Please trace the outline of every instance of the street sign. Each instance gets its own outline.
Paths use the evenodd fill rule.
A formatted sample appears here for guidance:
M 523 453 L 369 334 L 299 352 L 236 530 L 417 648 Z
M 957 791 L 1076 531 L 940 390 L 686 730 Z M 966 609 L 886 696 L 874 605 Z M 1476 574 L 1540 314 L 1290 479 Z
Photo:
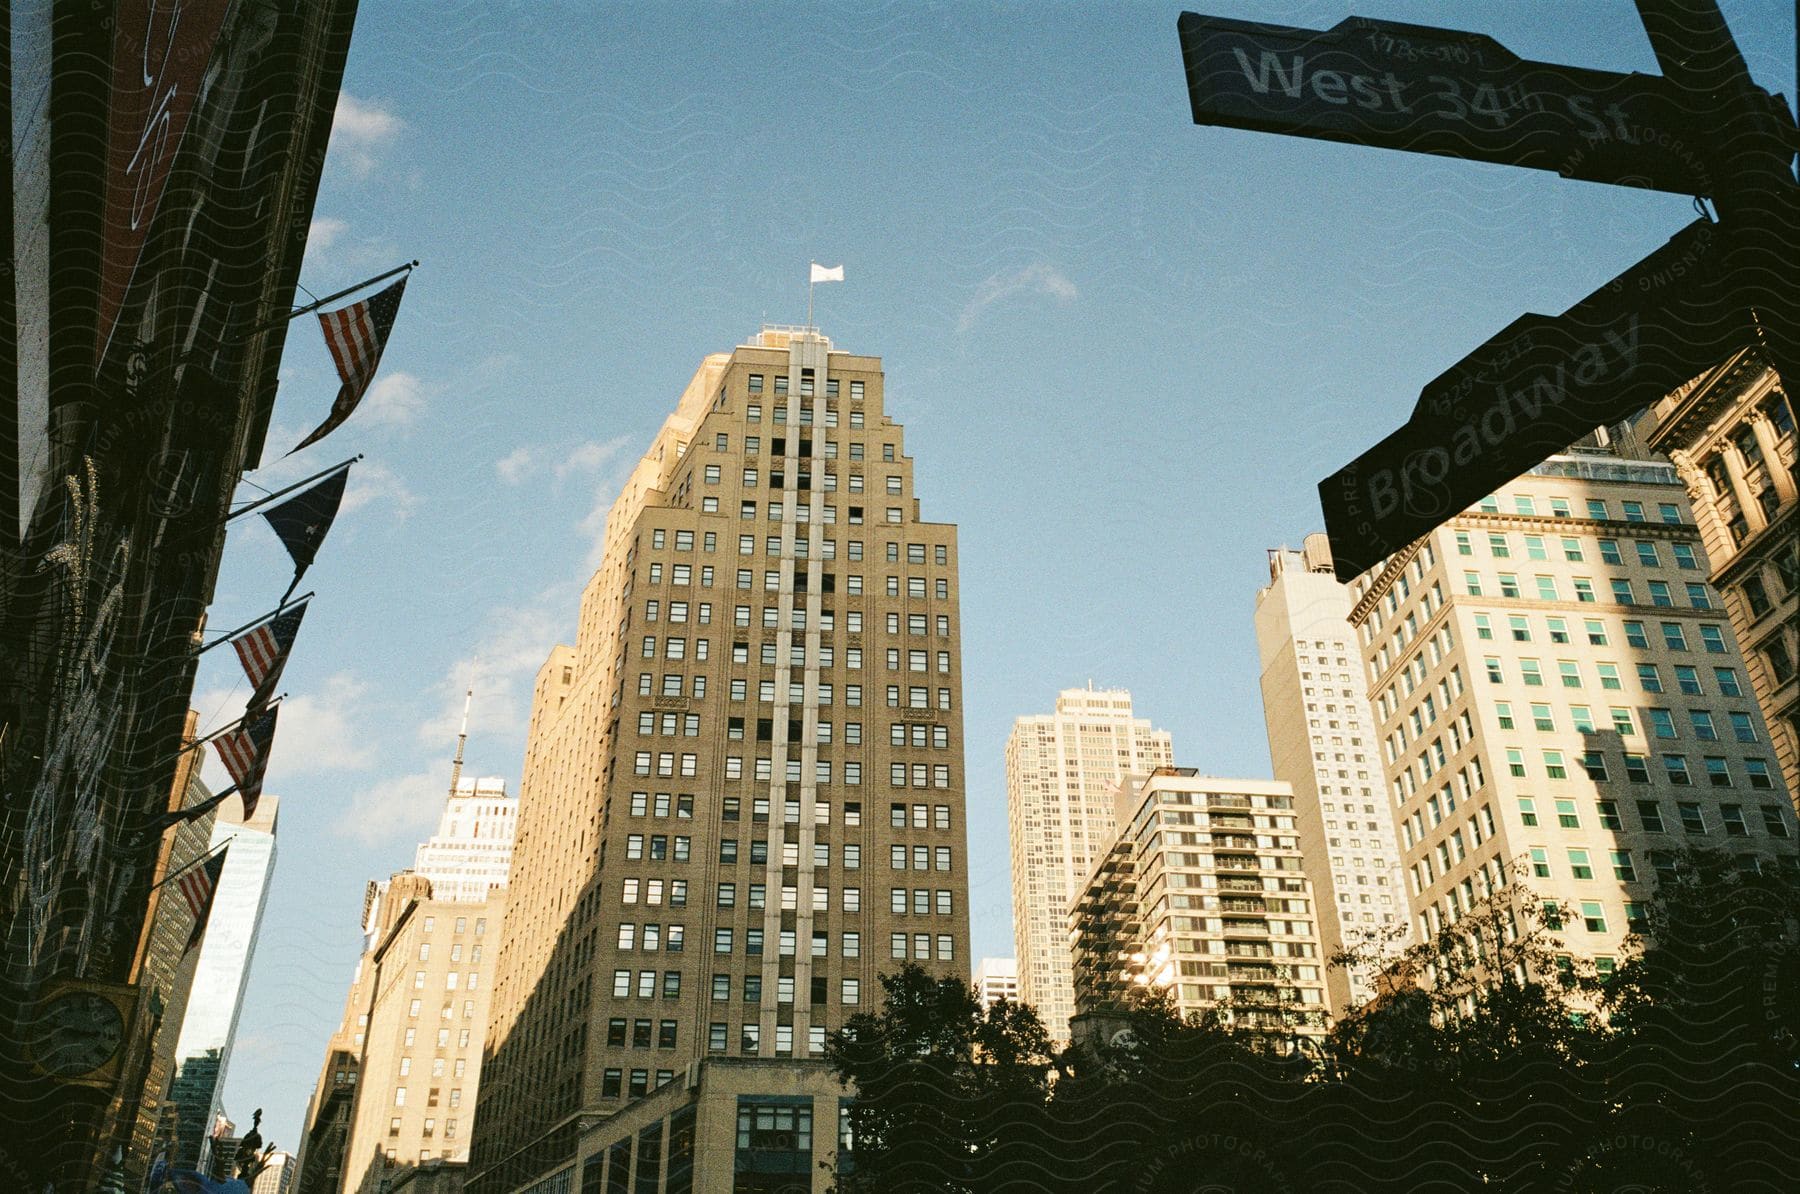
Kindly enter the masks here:
M 1351 17 L 1324 31 L 1182 13 L 1178 21 L 1194 122 L 1549 170 L 1570 178 L 1699 195 L 1713 193 L 1705 139 L 1715 134 L 1686 114 L 1683 93 L 1662 76 L 1606 72 L 1523 60 L 1486 35 Z
M 1724 286 L 1727 237 L 1719 225 L 1700 218 L 1634 266 L 1557 317 L 1526 313 L 1424 388 L 1408 423 L 1319 485 L 1337 576 L 1346 581 L 1602 425 L 1626 419 L 1751 341 L 1744 308 Z

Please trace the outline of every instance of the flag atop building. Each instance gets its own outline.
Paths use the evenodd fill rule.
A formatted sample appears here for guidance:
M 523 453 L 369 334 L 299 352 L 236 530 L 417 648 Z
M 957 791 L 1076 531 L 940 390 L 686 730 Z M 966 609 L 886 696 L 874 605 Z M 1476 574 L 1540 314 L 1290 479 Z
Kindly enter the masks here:
M 835 267 L 825 267 L 815 262 L 811 264 L 810 284 L 816 284 L 822 282 L 844 282 L 844 267 L 840 265 Z
M 290 594 L 309 567 L 332 524 L 343 498 L 350 462 L 346 463 L 312 487 L 263 512 L 263 516 L 280 539 L 297 566 Z
M 233 646 L 254 689 L 248 707 L 256 710 L 266 705 L 278 683 L 307 607 L 307 598 L 286 609 L 280 610 L 272 617 L 233 640 Z
M 327 419 L 291 451 L 297 452 L 325 437 L 343 423 L 354 411 L 373 380 L 395 320 L 408 278 L 403 275 L 400 280 L 368 299 L 337 311 L 321 313 L 319 317 L 325 340 L 341 378 L 342 384 Z
M 193 927 L 183 952 L 191 951 L 203 937 L 220 876 L 223 870 L 228 847 L 220 850 L 200 865 L 192 868 L 177 878 L 176 885 L 194 917 Z

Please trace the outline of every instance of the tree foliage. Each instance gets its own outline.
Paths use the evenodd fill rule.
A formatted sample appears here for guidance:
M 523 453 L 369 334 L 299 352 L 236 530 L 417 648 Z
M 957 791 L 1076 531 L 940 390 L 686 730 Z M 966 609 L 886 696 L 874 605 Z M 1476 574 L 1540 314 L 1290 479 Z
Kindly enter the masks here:
M 1516 888 L 1479 907 L 1434 941 L 1385 958 L 1379 997 L 1306 1042 L 1234 1029 L 1217 1013 L 1181 1019 L 1165 995 L 1148 992 L 1118 1011 L 1099 1040 L 1055 1054 L 1033 1009 L 1006 1002 L 985 1010 L 964 982 L 933 979 L 913 965 L 885 977 L 882 1011 L 855 1017 L 827 1048 L 840 1075 L 856 1089 L 854 1165 L 838 1179 L 842 1194 L 985 1194 L 1028 1191 L 1703 1190 L 1787 1189 L 1800 1167 L 1800 885 L 1792 874 L 1746 874 L 1729 858 L 1694 853 L 1657 890 L 1648 935 L 1615 974 L 1603 976 L 1565 952 L 1561 911 Z

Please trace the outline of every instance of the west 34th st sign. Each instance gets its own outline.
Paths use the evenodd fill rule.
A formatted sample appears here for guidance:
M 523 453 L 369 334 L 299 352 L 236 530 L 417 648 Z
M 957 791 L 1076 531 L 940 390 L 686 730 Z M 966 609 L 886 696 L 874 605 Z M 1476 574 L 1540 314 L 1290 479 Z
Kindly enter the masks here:
M 1551 170 L 1566 177 L 1694 194 L 1711 193 L 1705 160 L 1684 132 L 1681 96 L 1660 76 L 1603 72 L 1522 60 L 1489 36 L 1350 17 L 1326 32 L 1183 13 L 1179 28 L 1195 122 Z
M 1658 250 L 1557 317 L 1526 313 L 1425 388 L 1407 423 L 1319 486 L 1337 576 L 1347 581 L 1600 425 L 1624 419 L 1751 341 L 1751 308 L 1772 343 L 1777 367 L 1797 334 L 1789 267 L 1800 255 L 1800 235 L 1786 224 L 1796 210 L 1791 163 L 1794 124 L 1783 102 L 1752 84 L 1713 0 L 1637 0 L 1666 76 L 1611 73 L 1523 60 L 1487 36 L 1351 17 L 1324 32 L 1182 13 L 1178 25 L 1194 122 L 1549 170 L 1570 178 L 1717 197 L 1726 221 L 1697 220 Z

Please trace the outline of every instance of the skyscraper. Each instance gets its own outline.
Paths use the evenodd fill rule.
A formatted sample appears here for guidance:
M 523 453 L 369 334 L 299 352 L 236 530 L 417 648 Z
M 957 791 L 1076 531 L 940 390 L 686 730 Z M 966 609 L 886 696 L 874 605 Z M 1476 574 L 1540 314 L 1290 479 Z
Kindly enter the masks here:
M 1069 1042 L 1069 1019 L 1075 1011 L 1068 929 L 1068 913 L 1099 857 L 1111 846 L 1117 829 L 1110 787 L 1127 773 L 1143 774 L 1172 763 L 1172 742 L 1168 732 L 1152 729 L 1150 720 L 1134 717 L 1130 693 L 1120 689 L 1095 690 L 1090 687 L 1060 692 L 1053 713 L 1017 718 L 1006 746 L 1008 813 L 1013 915 L 1020 1001 L 1033 1006 L 1056 1043 Z
M 275 860 L 279 797 L 263 795 L 249 821 L 242 820 L 241 803 L 234 797 L 220 806 L 208 848 L 226 850 L 175 1049 L 175 1072 L 169 1095 L 178 1108 L 179 1136 L 173 1161 L 177 1167 L 206 1170 L 209 1131 L 218 1113 L 245 989 Z
M 1707 561 L 1682 488 L 1668 463 L 1573 449 L 1517 479 L 1353 582 L 1351 623 L 1357 628 L 1381 738 L 1389 808 L 1398 826 L 1414 930 L 1426 942 L 1451 929 L 1480 898 L 1521 883 L 1534 898 L 1569 910 L 1559 934 L 1568 952 L 1592 958 L 1603 972 L 1617 961 L 1625 935 L 1640 928 L 1652 886 L 1685 845 L 1731 849 L 1746 867 L 1796 865 L 1794 818 L 1729 624 L 1707 579 Z
M 1262 668 L 1261 690 L 1274 775 L 1292 787 L 1302 859 L 1318 903 L 1318 932 L 1326 960 L 1346 946 L 1385 946 L 1391 936 L 1404 936 L 1410 921 L 1402 888 L 1393 820 L 1385 808 L 1385 784 L 1357 646 L 1349 620 L 1350 591 L 1335 579 L 1326 535 L 1307 535 L 1302 550 L 1272 549 L 1269 553 L 1270 582 L 1256 596 L 1255 623 Z M 1331 967 L 1327 973 L 1331 1010 L 1338 1016 L 1375 994 L 1367 966 L 1350 969 Z
M 938 976 L 966 976 L 968 946 L 955 527 L 922 520 L 901 428 L 886 415 L 880 359 L 838 351 L 813 328 L 766 328 L 748 343 L 704 360 L 609 512 L 603 560 L 583 594 L 576 645 L 555 647 L 538 677 L 527 747 L 512 890 L 470 1184 L 483 1191 L 511 1190 L 576 1159 L 585 1126 L 604 1125 L 654 1088 L 690 1082 L 694 1060 L 720 1058 L 712 1073 L 732 1076 L 747 1141 L 761 1122 L 819 1124 L 818 1140 L 783 1161 L 814 1177 L 835 1136 L 837 1087 L 820 1059 L 827 1033 L 878 999 L 877 975 L 912 960 Z M 663 1153 L 661 1119 L 615 1146 Z M 762 1062 L 785 1077 L 758 1101 Z M 693 1139 L 691 1118 L 683 1146 L 670 1134 L 670 1166 Z

